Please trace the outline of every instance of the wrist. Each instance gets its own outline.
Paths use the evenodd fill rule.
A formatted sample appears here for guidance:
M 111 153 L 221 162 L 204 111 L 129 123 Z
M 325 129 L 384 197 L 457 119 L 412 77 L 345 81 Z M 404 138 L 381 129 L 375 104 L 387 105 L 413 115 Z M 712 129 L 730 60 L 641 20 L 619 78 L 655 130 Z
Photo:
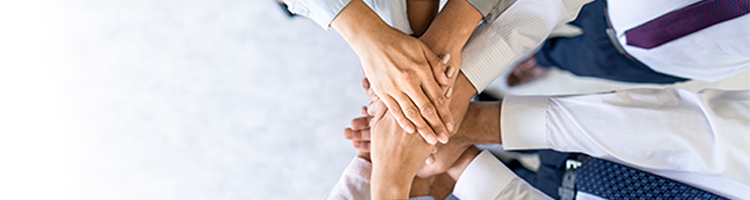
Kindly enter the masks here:
M 496 143 L 501 144 L 499 117 L 500 113 L 499 112 L 500 102 L 471 102 L 468 107 L 464 122 L 466 124 L 464 129 L 459 130 L 468 136 L 470 143 L 474 144 L 489 143 Z
M 472 146 L 470 146 L 459 158 L 447 171 L 446 173 L 452 178 L 453 178 L 456 182 L 460 176 L 466 168 L 473 160 L 479 153 L 479 151 L 476 147 Z
M 398 169 L 395 173 L 390 173 L 386 171 L 382 171 L 380 167 L 374 167 L 372 173 L 372 178 L 371 185 L 372 183 L 371 193 L 372 199 L 408 199 L 412 183 L 413 177 L 398 173 Z
M 333 20 L 330 26 L 339 33 L 355 51 L 362 49 L 359 47 L 364 47 L 369 40 L 376 37 L 384 31 L 390 28 L 374 11 L 361 0 L 353 0 L 345 6 Z

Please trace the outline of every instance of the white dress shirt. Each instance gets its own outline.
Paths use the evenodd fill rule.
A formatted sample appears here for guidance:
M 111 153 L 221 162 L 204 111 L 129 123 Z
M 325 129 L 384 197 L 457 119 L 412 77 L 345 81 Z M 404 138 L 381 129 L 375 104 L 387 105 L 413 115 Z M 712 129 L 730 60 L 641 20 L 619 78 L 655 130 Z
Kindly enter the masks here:
M 750 90 L 740 91 L 728 91 L 708 89 L 696 93 L 680 88 L 662 89 L 637 89 L 598 94 L 567 96 L 506 96 L 502 106 L 500 123 L 504 148 L 513 150 L 530 149 L 552 149 L 565 152 L 580 152 L 636 168 L 659 175 L 732 199 L 750 198 L 750 136 Z M 517 190 L 525 190 L 529 187 L 497 160 L 478 157 L 469 166 L 460 177 L 453 194 L 462 199 L 504 199 L 520 195 L 535 196 L 536 192 L 521 193 Z M 579 191 L 576 199 L 600 199 Z M 519 197 L 510 199 L 527 199 Z
M 613 27 L 623 48 L 631 55 L 654 70 L 663 73 L 686 78 L 711 82 L 723 79 L 738 73 L 750 66 L 750 14 L 720 23 L 682 37 L 651 49 L 644 49 L 628 45 L 624 32 L 659 17 L 664 14 L 700 1 L 702 0 L 607 0 L 610 19 Z
M 624 32 L 664 14 L 691 4 L 701 0 L 608 0 L 608 9 L 611 22 L 621 44 L 628 53 L 654 70 L 663 73 L 686 78 L 712 82 L 726 78 L 750 67 L 750 14 L 720 23 L 648 50 L 627 45 Z M 517 0 L 506 10 L 496 9 L 491 12 L 486 21 L 477 28 L 463 50 L 461 70 L 478 91 L 482 91 L 516 60 L 542 43 L 555 27 L 573 20 L 582 6 L 591 0 Z
M 311 19 L 327 30 L 332 21 L 338 14 L 351 0 L 284 0 L 289 8 L 290 12 L 304 16 Z M 409 24 L 406 12 L 406 0 L 362 0 L 388 24 L 399 29 L 408 34 L 412 34 Z M 490 12 L 500 0 L 466 0 L 470 3 L 484 16 L 487 16 Z

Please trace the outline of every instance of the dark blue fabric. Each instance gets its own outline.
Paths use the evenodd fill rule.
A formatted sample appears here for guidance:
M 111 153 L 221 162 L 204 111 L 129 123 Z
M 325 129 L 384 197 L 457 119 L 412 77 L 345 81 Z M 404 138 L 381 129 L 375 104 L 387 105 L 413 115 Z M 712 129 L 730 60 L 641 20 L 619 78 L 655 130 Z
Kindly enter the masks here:
M 547 67 L 555 66 L 563 70 L 569 71 L 579 76 L 584 76 L 595 77 L 625 82 L 665 84 L 686 81 L 687 79 L 664 74 L 654 71 L 647 66 L 620 53 L 615 47 L 606 32 L 608 27 L 605 14 L 606 3 L 602 0 L 598 0 L 584 6 L 576 19 L 570 23 L 583 29 L 583 34 L 575 37 L 565 38 L 553 38 L 544 42 L 540 50 L 536 55 L 537 62 L 540 66 Z
M 608 199 L 727 199 L 717 195 L 698 189 L 688 185 L 620 164 L 596 158 L 589 158 L 575 171 L 576 175 L 576 187 L 578 191 L 584 192 Z
M 567 159 L 573 159 L 580 154 L 574 153 L 565 153 L 552 150 L 534 150 L 530 151 L 523 151 L 530 153 L 539 153 L 541 163 L 539 169 L 535 172 L 529 170 L 520 165 L 517 161 L 513 161 L 506 164 L 513 172 L 528 183 L 554 199 L 560 199 L 558 192 L 558 187 L 561 185 L 563 176 L 565 172 L 565 163 Z

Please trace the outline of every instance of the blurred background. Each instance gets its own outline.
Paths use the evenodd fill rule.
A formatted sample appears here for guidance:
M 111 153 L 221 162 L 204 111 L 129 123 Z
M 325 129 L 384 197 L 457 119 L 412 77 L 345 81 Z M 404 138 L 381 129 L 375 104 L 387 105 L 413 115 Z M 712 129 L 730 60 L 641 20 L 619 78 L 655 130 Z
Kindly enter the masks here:
M 341 134 L 368 99 L 358 85 L 361 79 L 358 58 L 335 31 L 327 31 L 306 18 L 288 18 L 273 0 L 160 0 L 156 1 L 136 0 L 39 0 L 35 1 L 6 1 L 0 4 L 0 199 L 321 199 L 328 193 L 356 152 Z M 500 81 L 489 88 L 489 94 L 563 94 L 593 92 L 634 87 L 660 87 L 664 86 L 625 84 L 589 78 L 579 78 L 555 69 L 546 78 L 511 90 Z M 750 71 L 713 84 L 693 81 L 678 85 L 694 90 L 707 87 L 742 89 L 750 88 Z
M 358 84 L 362 78 L 357 57 L 335 30 L 327 31 L 306 18 L 288 18 L 273 0 L 229 0 L 213 1 L 143 0 L 111 1 L 83 0 L 49 1 L 4 1 L 0 8 L 0 106 L 0 199 L 322 199 L 327 193 L 356 153 L 349 142 L 343 138 L 342 131 L 368 99 Z

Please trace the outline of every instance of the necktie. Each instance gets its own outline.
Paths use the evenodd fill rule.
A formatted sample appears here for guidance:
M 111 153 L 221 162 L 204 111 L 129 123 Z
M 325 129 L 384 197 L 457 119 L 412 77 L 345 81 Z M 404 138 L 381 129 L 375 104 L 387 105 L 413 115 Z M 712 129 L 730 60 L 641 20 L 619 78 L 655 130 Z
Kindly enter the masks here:
M 627 31 L 624 32 L 627 40 L 627 45 L 634 46 L 646 49 L 650 49 L 692 33 L 722 22 L 736 18 L 746 14 L 750 12 L 750 1 L 746 0 L 705 0 L 668 13 Z
M 630 167 L 592 157 L 585 160 L 581 166 L 576 171 L 575 179 L 577 190 L 608 199 L 727 199 L 717 195 L 662 177 Z

